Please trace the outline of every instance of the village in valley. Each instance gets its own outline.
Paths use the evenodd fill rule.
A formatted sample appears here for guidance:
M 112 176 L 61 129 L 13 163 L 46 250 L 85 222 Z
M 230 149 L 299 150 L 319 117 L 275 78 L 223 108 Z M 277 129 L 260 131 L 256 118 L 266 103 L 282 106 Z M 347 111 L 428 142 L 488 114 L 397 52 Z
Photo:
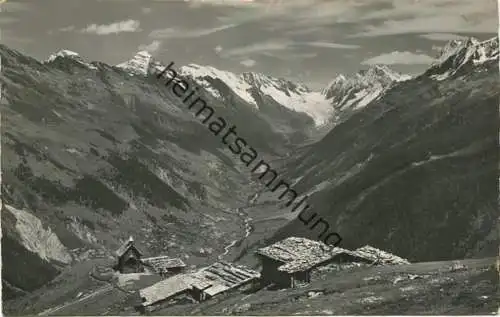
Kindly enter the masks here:
M 165 256 L 144 257 L 144 253 L 131 236 L 115 253 L 116 258 L 114 267 L 101 268 L 101 273 L 106 271 L 118 280 L 133 280 L 142 277 L 152 277 L 152 282 L 145 286 L 132 291 L 121 289 L 129 293 L 133 299 L 127 303 L 136 313 L 147 314 L 174 305 L 185 303 L 196 303 L 210 300 L 215 297 L 229 296 L 237 292 L 249 294 L 263 289 L 274 290 L 289 288 L 297 288 L 308 285 L 315 277 L 314 272 L 320 270 L 333 267 L 338 270 L 361 266 L 410 264 L 407 260 L 368 245 L 352 250 L 327 245 L 322 242 L 296 237 L 291 237 L 259 249 L 254 254 L 259 260 L 259 271 L 238 264 L 220 260 L 205 267 L 188 267 L 182 259 Z M 95 268 L 90 276 L 99 280 L 99 270 Z

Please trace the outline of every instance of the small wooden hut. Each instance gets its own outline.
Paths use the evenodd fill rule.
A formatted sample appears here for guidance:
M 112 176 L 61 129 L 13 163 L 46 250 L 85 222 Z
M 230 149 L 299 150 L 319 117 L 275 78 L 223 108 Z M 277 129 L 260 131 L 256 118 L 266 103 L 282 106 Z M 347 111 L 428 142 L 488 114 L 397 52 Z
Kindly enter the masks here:
M 115 253 L 117 257 L 117 263 L 114 268 L 117 271 L 121 273 L 139 273 L 144 272 L 144 266 L 141 261 L 141 258 L 143 254 L 135 245 L 132 236 L 127 241 L 120 246 L 120 247 Z

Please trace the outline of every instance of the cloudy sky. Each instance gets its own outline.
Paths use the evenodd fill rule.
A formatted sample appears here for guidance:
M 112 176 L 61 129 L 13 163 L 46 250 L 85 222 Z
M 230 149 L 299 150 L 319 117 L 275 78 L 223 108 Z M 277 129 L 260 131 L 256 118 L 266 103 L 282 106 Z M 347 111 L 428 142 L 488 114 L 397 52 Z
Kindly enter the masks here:
M 160 60 L 167 63 L 173 60 L 178 66 L 189 63 L 208 64 L 218 68 L 236 72 L 255 71 L 301 81 L 315 88 L 321 88 L 339 73 L 350 74 L 378 63 L 406 73 L 418 73 L 428 66 L 446 41 L 466 36 L 474 36 L 480 39 L 492 38 L 498 31 L 498 15 L 497 0 L 192 0 L 0 0 L 1 43 L 41 60 L 59 49 L 69 49 L 77 52 L 85 59 L 115 64 L 131 58 L 138 50 L 147 50 Z

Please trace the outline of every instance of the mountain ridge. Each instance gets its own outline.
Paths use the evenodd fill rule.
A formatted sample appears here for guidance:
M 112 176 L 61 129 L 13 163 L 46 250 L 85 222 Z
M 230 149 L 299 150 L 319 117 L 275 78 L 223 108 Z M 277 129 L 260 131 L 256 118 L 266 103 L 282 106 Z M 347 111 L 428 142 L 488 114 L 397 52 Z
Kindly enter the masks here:
M 481 41 L 473 37 L 465 39 L 449 41 L 441 50 L 436 60 L 424 74 L 436 80 L 442 80 L 459 73 L 463 70 L 467 71 L 468 68 L 481 65 L 493 61 L 498 60 L 499 56 L 499 39 L 498 36 L 487 40 Z
M 110 251 L 131 234 L 144 243 L 148 253 L 183 256 L 188 265 L 201 265 L 215 260 L 228 241 L 239 241 L 247 227 L 258 216 L 245 214 L 250 196 L 262 189 L 243 172 L 245 168 L 232 161 L 217 141 L 177 103 L 178 98 L 167 91 L 157 79 L 142 76 L 163 67 L 152 63 L 144 53 L 138 63 L 130 63 L 120 68 L 97 62 L 87 63 L 72 52 L 63 52 L 43 64 L 0 44 L 3 66 L 1 77 L 7 88 L 2 105 L 2 118 L 9 128 L 2 136 L 3 173 L 2 178 L 2 233 L 3 283 L 9 296 L 27 295 L 45 286 L 49 290 L 74 280 L 50 282 L 61 273 L 83 275 L 72 268 L 110 257 Z M 309 136 L 302 131 L 315 126 L 311 118 L 283 106 L 277 93 L 264 91 L 276 84 L 283 92 L 302 97 L 312 93 L 301 86 L 247 73 L 245 82 L 252 81 L 249 95 L 258 103 L 258 109 L 227 89 L 229 85 L 213 77 L 206 81 L 220 96 L 204 91 L 207 99 L 268 157 L 282 159 L 272 163 L 282 163 L 283 177 L 296 182 L 297 191 L 311 194 L 312 212 L 322 216 L 339 231 L 347 245 L 372 244 L 413 260 L 448 259 L 459 257 L 489 255 L 495 242 L 494 229 L 496 198 L 497 143 L 498 78 L 495 53 L 499 39 L 491 39 L 490 46 L 472 44 L 456 50 L 426 72 L 407 80 L 400 80 L 379 66 L 359 76 L 389 78 L 382 81 L 383 91 L 365 95 L 347 90 L 338 99 L 318 98 L 318 103 L 328 102 L 342 117 L 321 140 L 302 146 Z M 253 229 L 274 239 L 292 235 L 317 236 L 296 219 L 275 232 L 268 217 L 285 218 L 280 203 L 257 200 L 254 211 L 270 211 Z M 259 236 L 256 243 L 234 244 L 247 257 L 258 244 L 271 241 Z M 70 266 L 52 260 L 48 255 L 58 254 L 64 261 L 66 252 L 71 256 Z M 43 243 L 26 243 L 24 237 L 42 237 Z M 439 81 L 431 76 L 445 72 L 452 70 Z M 366 104 L 348 101 L 357 97 Z M 476 54 L 470 48 L 485 52 Z

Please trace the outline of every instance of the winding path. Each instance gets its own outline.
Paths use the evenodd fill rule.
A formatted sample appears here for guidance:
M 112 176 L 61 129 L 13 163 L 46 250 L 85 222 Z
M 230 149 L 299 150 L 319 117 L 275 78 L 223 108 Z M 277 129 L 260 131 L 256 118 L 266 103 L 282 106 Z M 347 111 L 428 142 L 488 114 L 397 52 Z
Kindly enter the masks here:
M 107 285 L 75 300 L 66 303 L 62 305 L 47 309 L 37 315 L 42 316 L 52 314 L 62 309 L 75 304 L 83 301 L 96 296 L 104 292 L 109 291 L 113 289 L 113 286 L 109 285 Z
M 243 210 L 245 209 L 240 207 L 236 209 L 237 213 L 237 214 L 240 218 L 243 221 L 245 230 L 245 234 L 242 238 L 233 240 L 228 244 L 224 247 L 224 252 L 218 256 L 218 259 L 221 260 L 225 257 L 238 242 L 241 242 L 245 240 L 251 233 L 254 229 L 252 224 L 253 218 L 249 217 Z M 252 206 L 258 198 L 259 197 L 259 193 L 254 194 L 251 199 L 249 199 L 247 207 Z

